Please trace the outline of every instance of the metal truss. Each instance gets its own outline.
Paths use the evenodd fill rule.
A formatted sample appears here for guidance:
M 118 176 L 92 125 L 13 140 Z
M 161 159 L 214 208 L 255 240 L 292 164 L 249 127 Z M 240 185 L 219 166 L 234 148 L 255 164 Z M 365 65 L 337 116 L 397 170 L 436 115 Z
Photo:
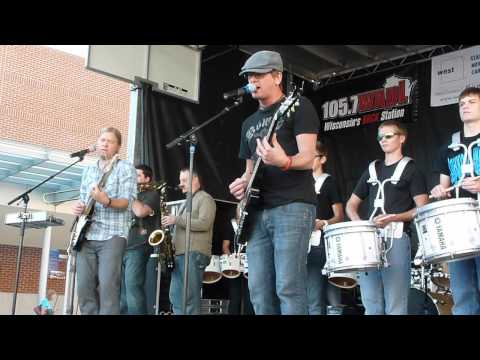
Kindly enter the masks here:
M 393 69 L 402 66 L 410 64 L 419 63 L 430 60 L 433 57 L 455 51 L 472 46 L 472 45 L 440 45 L 405 54 L 399 57 L 381 61 L 361 67 L 346 70 L 341 72 L 325 75 L 316 80 L 311 80 L 311 82 L 315 91 L 330 85 L 336 84 L 355 79 L 375 74 L 379 72 Z

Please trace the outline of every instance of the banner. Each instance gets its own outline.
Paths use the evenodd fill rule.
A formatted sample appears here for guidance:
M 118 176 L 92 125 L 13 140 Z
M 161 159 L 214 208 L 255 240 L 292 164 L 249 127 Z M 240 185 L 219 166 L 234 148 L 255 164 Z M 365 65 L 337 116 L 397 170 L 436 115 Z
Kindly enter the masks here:
M 476 46 L 465 49 L 438 56 L 432 58 L 431 83 L 431 99 L 430 103 L 432 107 L 454 104 L 458 103 L 458 97 L 462 90 L 469 86 L 480 87 L 480 46 Z
M 385 72 L 335 85 L 329 86 L 321 90 L 310 99 L 316 105 L 321 121 L 321 133 L 352 128 L 393 119 L 403 122 L 411 122 L 416 120 L 416 107 L 418 102 L 416 92 L 418 85 L 417 67 L 410 66 L 393 71 Z

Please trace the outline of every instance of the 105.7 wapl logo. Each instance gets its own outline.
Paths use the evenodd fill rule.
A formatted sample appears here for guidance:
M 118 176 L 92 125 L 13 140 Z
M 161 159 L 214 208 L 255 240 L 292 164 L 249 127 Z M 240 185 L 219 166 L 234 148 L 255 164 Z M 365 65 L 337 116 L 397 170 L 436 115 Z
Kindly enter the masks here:
M 393 119 L 400 119 L 405 117 L 405 107 L 412 102 L 412 94 L 417 81 L 412 81 L 411 78 L 400 77 L 395 74 L 386 79 L 382 88 L 337 99 L 329 100 L 322 104 L 323 122 L 323 131 L 329 131 L 353 127 Z

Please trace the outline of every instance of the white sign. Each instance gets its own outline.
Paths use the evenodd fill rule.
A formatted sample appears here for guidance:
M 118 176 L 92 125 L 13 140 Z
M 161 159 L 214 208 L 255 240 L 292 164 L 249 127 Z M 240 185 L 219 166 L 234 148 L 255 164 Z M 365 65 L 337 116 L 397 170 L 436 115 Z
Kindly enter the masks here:
M 454 104 L 458 103 L 458 97 L 462 90 L 469 86 L 480 87 L 480 46 L 477 46 L 453 52 L 444 55 L 438 56 L 432 58 L 431 86 L 431 106 L 434 107 Z

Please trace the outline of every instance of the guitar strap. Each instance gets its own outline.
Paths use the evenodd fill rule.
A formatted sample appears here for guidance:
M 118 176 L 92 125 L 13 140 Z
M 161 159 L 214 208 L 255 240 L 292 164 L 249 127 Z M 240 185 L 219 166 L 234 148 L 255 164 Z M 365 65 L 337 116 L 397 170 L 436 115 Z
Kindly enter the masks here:
M 103 188 L 106 183 L 116 164 L 116 163 L 121 159 L 117 158 L 113 160 L 113 164 L 111 165 L 109 170 L 105 173 L 103 173 L 102 177 L 99 184 L 98 184 L 101 189 L 103 190 Z M 91 211 L 92 215 L 94 214 L 95 210 L 95 203 L 96 201 L 92 199 L 92 209 Z

